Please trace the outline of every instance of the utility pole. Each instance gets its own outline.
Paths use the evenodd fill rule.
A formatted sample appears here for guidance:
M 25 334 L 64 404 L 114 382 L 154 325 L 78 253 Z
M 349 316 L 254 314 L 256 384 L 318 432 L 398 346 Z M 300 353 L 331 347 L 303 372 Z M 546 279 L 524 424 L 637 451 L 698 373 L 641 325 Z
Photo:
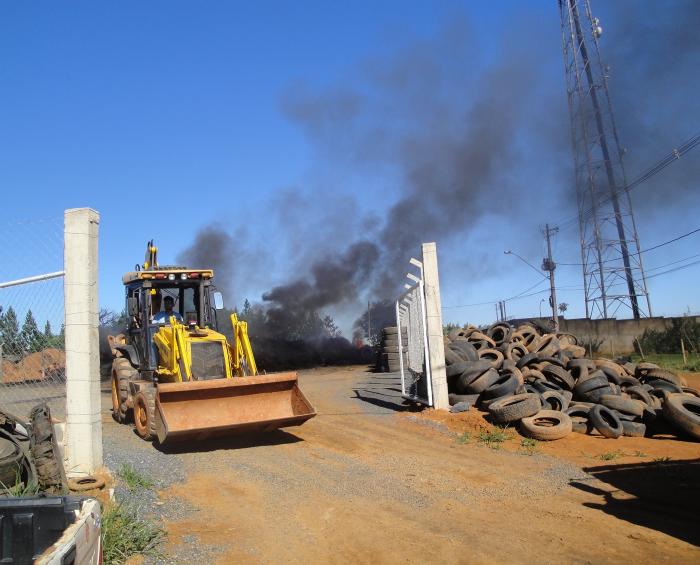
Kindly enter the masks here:
M 548 224 L 546 224 L 545 235 L 547 242 L 548 257 L 543 259 L 542 269 L 549 272 L 550 290 L 550 303 L 552 310 L 552 316 L 555 332 L 559 332 L 559 323 L 557 309 L 557 304 L 556 291 L 554 277 L 554 273 L 556 265 L 552 258 L 551 241 L 551 234 L 559 232 L 557 227 L 550 228 Z

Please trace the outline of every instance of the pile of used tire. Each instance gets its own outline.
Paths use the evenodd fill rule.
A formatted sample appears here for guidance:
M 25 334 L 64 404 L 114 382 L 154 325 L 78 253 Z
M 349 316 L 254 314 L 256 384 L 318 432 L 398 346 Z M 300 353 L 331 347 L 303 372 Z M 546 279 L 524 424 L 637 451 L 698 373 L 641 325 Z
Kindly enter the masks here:
M 451 412 L 467 411 L 473 404 L 490 413 L 490 420 L 499 425 L 516 425 L 523 435 L 539 440 L 556 440 L 575 432 L 587 434 L 597 433 L 607 438 L 617 438 L 621 436 L 649 436 L 660 433 L 682 434 L 700 441 L 700 394 L 675 374 L 650 363 L 618 362 L 600 358 L 586 359 L 586 351 L 572 334 L 547 332 L 532 323 L 515 327 L 500 321 L 483 331 L 471 326 L 451 331 L 445 339 L 445 356 Z
M 379 371 L 399 372 L 400 368 L 398 336 L 398 327 L 386 327 L 382 330 L 380 344 Z M 404 357 L 404 364 L 408 363 L 406 354 L 407 348 L 407 329 L 404 325 L 402 329 L 401 339 L 402 343 L 402 349 Z

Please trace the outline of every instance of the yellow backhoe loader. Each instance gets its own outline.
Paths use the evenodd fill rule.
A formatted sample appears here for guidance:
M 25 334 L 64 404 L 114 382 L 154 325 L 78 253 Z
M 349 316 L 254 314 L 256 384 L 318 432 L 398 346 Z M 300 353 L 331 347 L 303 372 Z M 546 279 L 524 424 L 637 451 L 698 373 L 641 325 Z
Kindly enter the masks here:
M 315 411 L 299 388 L 295 372 L 259 375 L 245 323 L 234 314 L 230 316 L 233 338 L 231 344 L 218 329 L 223 321 L 216 318 L 223 314 L 223 297 L 212 287 L 214 272 L 210 269 L 194 269 L 178 266 L 158 266 L 156 245 L 149 241 L 143 265 L 123 275 L 129 323 L 126 333 L 108 337 L 113 356 L 112 379 L 112 405 L 114 418 L 122 424 L 133 419 L 137 433 L 146 440 L 157 439 L 161 443 L 187 439 L 198 439 L 242 432 L 264 431 L 300 425 L 315 415 Z

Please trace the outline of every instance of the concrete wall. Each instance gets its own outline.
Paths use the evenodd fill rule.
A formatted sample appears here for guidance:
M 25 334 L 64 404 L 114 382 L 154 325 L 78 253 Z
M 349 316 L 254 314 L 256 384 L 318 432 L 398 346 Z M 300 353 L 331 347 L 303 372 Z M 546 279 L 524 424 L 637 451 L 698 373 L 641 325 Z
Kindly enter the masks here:
M 681 318 L 654 317 L 637 320 L 631 319 L 620 320 L 612 319 L 603 320 L 575 319 L 565 319 L 560 317 L 560 331 L 575 334 L 581 341 L 598 340 L 604 340 L 599 350 L 600 354 L 615 356 L 621 354 L 631 353 L 635 351 L 634 339 L 642 335 L 646 329 L 663 330 L 671 326 L 672 320 Z M 700 317 L 692 317 L 696 322 L 700 322 Z M 546 323 L 546 319 L 542 319 L 542 323 Z

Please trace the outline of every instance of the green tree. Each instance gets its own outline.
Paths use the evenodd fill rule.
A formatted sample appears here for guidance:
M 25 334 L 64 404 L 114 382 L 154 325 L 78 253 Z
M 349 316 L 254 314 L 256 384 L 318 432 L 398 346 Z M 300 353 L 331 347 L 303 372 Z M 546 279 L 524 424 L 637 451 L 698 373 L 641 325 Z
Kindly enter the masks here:
M 45 324 L 44 333 L 46 340 L 49 340 L 54 337 L 52 330 L 51 325 L 49 320 L 47 320 Z
M 0 316 L 0 341 L 3 346 L 3 353 L 7 355 L 21 354 L 20 339 L 20 335 L 19 326 L 16 314 L 12 306 L 10 306 L 5 313 Z
M 23 350 L 27 352 L 35 352 L 41 350 L 43 345 L 42 333 L 39 330 L 31 309 L 27 313 L 20 334 L 20 338 Z

